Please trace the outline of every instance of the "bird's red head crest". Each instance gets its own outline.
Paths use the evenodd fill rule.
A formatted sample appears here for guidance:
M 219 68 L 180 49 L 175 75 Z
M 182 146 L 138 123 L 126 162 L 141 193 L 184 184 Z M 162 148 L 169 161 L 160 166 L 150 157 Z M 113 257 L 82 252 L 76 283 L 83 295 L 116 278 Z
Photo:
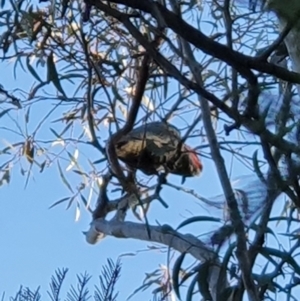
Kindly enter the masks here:
M 194 168 L 198 175 L 203 169 L 203 166 L 195 150 L 188 146 L 189 145 L 184 145 L 184 146 L 186 150 L 189 154 L 189 158 Z

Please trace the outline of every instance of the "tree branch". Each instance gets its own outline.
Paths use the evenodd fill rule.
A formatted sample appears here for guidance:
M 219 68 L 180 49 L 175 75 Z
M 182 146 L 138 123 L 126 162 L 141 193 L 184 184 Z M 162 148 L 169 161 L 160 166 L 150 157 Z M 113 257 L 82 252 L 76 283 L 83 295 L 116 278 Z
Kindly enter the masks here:
M 300 76 L 298 73 L 289 71 L 284 68 L 275 65 L 271 63 L 261 61 L 259 58 L 248 56 L 240 53 L 240 52 L 229 49 L 228 47 L 216 42 L 205 35 L 200 31 L 190 25 L 181 18 L 157 2 L 146 0 L 110 0 L 110 2 L 122 4 L 128 7 L 134 8 L 150 14 L 157 20 L 157 11 L 159 11 L 159 16 L 164 18 L 165 25 L 171 29 L 177 34 L 196 47 L 205 53 L 221 60 L 233 67 L 244 76 L 249 75 L 249 69 L 253 69 L 265 73 L 275 76 L 283 80 L 300 84 Z M 104 11 L 103 8 L 104 4 L 96 0 L 87 0 L 90 4 L 95 6 Z
M 211 153 L 225 196 L 230 213 L 230 217 L 233 228 L 237 238 L 237 247 L 236 254 L 239 264 L 244 284 L 248 294 L 249 300 L 254 301 L 258 301 L 258 297 L 255 285 L 252 276 L 252 271 L 248 255 L 246 235 L 245 236 L 244 226 L 241 215 L 239 211 L 238 204 L 228 176 L 224 161 L 220 151 L 215 131 L 212 124 L 210 110 L 208 102 L 205 98 L 199 97 L 200 104 L 202 112 L 202 118 L 207 137 L 210 147 Z M 195 59 L 190 46 L 184 39 L 180 39 L 186 54 L 188 65 L 198 85 L 202 86 L 203 84 L 201 72 L 202 69 Z
M 124 24 L 124 25 L 138 42 L 142 45 L 153 59 L 169 74 L 181 83 L 185 87 L 194 91 L 209 101 L 232 119 L 239 125 L 243 125 L 252 133 L 262 137 L 272 145 L 275 146 L 285 153 L 293 152 L 300 155 L 300 148 L 293 143 L 289 142 L 281 137 L 279 137 L 268 130 L 257 120 L 251 120 L 248 118 L 240 115 L 234 110 L 230 108 L 222 101 L 217 97 L 200 86 L 196 83 L 189 80 L 173 65 L 152 46 L 143 36 L 140 32 L 129 20 L 127 15 L 124 15 L 118 11 L 100 2 L 92 3 L 101 10 L 115 18 Z M 288 73 L 290 72 L 284 69 Z M 278 76 L 275 73 L 274 76 Z M 276 65 L 268 64 L 274 66 Z M 297 74 L 298 78 L 299 74 Z
M 102 236 L 108 235 L 120 238 L 128 238 L 159 243 L 172 248 L 181 253 L 188 253 L 196 259 L 202 262 L 206 262 L 209 261 L 211 269 L 209 279 L 207 279 L 212 296 L 214 301 L 216 301 L 216 294 L 225 288 L 227 284 L 226 279 L 220 282 L 218 282 L 221 265 L 213 249 L 211 249 L 200 240 L 191 234 L 181 234 L 168 225 L 156 226 L 148 225 L 148 229 L 150 232 L 150 238 L 148 234 L 146 225 L 132 222 L 107 221 L 102 219 L 98 219 L 93 222 L 92 227 Z M 219 286 L 221 282 L 222 287 Z
M 128 116 L 127 120 L 123 128 L 121 129 L 112 136 L 107 143 L 106 150 L 108 160 L 112 168 L 112 170 L 117 177 L 125 191 L 133 192 L 136 190 L 134 183 L 131 183 L 126 179 L 118 161 L 115 149 L 115 144 L 120 138 L 126 134 L 131 131 L 134 125 L 136 118 L 142 99 L 145 89 L 149 74 L 149 56 L 145 55 L 142 61 L 140 69 L 137 76 L 137 81 L 136 90 L 132 101 L 132 105 L 130 110 Z
M 190 234 L 181 234 L 168 225 L 157 226 L 149 225 L 151 233 L 151 238 L 148 237 L 146 226 L 143 224 L 131 222 L 109 221 L 101 219 L 97 219 L 92 223 L 97 231 L 104 234 L 120 238 L 131 238 L 146 241 L 161 243 L 172 248 L 173 248 L 181 253 L 187 253 L 191 255 L 195 258 L 201 261 L 210 260 L 215 260 L 216 255 L 214 250 L 208 248 L 201 240 Z

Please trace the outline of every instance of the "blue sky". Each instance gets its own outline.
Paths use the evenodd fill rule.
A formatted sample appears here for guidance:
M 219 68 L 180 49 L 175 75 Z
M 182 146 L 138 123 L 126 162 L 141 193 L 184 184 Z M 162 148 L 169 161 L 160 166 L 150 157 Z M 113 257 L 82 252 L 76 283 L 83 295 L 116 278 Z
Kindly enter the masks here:
M 129 240 L 124 240 L 108 237 L 99 244 L 92 246 L 86 243 L 82 231 L 88 230 L 90 215 L 82 209 L 79 221 L 75 222 L 75 207 L 65 210 L 65 205 L 61 205 L 49 210 L 50 205 L 69 194 L 59 177 L 57 165 L 55 164 L 40 174 L 37 167 L 33 168 L 34 180 L 31 176 L 28 186 L 24 189 L 26 177 L 22 176 L 19 169 L 19 165 L 14 166 L 10 184 L 0 187 L 0 236 L 1 240 L 0 263 L 0 293 L 5 292 L 7 297 L 16 293 L 20 285 L 27 286 L 33 289 L 41 285 L 41 291 L 45 294 L 51 276 L 57 268 L 69 268 L 66 285 L 73 284 L 77 273 L 87 272 L 93 276 L 91 284 L 97 283 L 100 271 L 107 258 L 115 259 L 121 254 L 143 250 L 151 243 Z M 189 196 L 169 188 L 163 188 L 163 195 L 169 206 L 169 210 L 164 208 L 157 202 L 152 204 L 148 217 L 151 224 L 159 223 L 167 223 L 175 227 L 184 219 L 193 215 L 207 214 L 199 202 Z M 166 264 L 166 254 L 155 251 L 140 252 L 135 256 L 127 256 L 122 259 L 122 266 L 121 277 L 117 287 L 120 292 L 120 300 L 125 300 L 143 281 L 145 272 L 150 272 L 157 268 L 159 264 Z M 221 188 L 212 161 L 202 157 L 204 164 L 204 170 L 201 177 L 186 180 L 186 186 L 192 188 L 201 196 L 208 197 L 221 193 Z M 27 90 L 32 83 L 32 79 L 19 68 L 17 80 L 13 78 L 13 64 L 8 65 L 1 63 L 1 73 L 7 76 L 0 78 L 1 83 L 5 89 L 12 90 L 16 88 Z M 249 170 L 236 160 L 232 161 L 231 155 L 224 153 L 226 165 L 232 178 L 249 173 Z M 28 127 L 32 130 L 36 124 L 49 108 L 50 101 L 36 105 L 31 112 L 31 122 Z M 19 141 L 19 138 L 1 132 L 0 143 L 0 148 L 5 147 L 4 141 Z M 92 147 L 84 147 L 84 153 L 93 161 L 100 157 Z M 44 139 L 53 138 L 49 129 L 50 125 L 46 124 L 40 133 Z M 148 301 L 151 297 L 150 290 L 143 294 L 139 294 L 131 300 L 138 301 L 145 295 Z M 185 230 L 198 234 L 202 225 L 197 224 Z M 1 118 L 0 125 L 10 127 L 15 126 L 6 118 Z M 72 186 L 78 184 L 76 176 L 69 172 Z M 21 109 L 17 114 L 21 123 L 25 111 Z M 169 178 L 179 185 L 181 179 L 177 177 Z M 209 214 L 215 216 L 214 211 L 210 209 Z M 27 163 L 24 159 L 21 163 L 28 167 Z M 236 139 L 234 134 L 229 140 Z M 248 155 L 252 155 L 253 148 Z M 63 167 L 68 166 L 66 161 Z
M 75 279 L 77 273 L 82 273 L 86 271 L 93 276 L 91 283 L 97 283 L 97 278 L 102 266 L 108 258 L 116 259 L 120 254 L 143 250 L 151 244 L 132 240 L 124 240 L 108 237 L 98 244 L 93 246 L 86 243 L 82 231 L 87 230 L 90 220 L 90 216 L 85 210 L 81 210 L 81 216 L 78 222 L 75 222 L 75 206 L 65 211 L 65 205 L 60 205 L 49 210 L 50 205 L 69 194 L 59 177 L 57 166 L 54 164 L 51 168 L 47 168 L 42 174 L 35 166 L 33 170 L 34 179 L 30 179 L 28 187 L 24 189 L 26 177 L 21 176 L 18 165 L 14 166 L 10 184 L 2 186 L 0 190 L 1 209 L 0 214 L 0 236 L 2 241 L 0 256 L 0 292 L 5 291 L 7 296 L 14 294 L 21 285 L 35 288 L 41 285 L 41 292 L 45 291 L 51 276 L 56 268 L 66 267 L 70 269 L 66 284 L 72 284 Z M 175 227 L 185 218 L 195 215 L 208 214 L 214 215 L 213 210 L 205 211 L 199 202 L 183 193 L 165 187 L 162 193 L 169 206 L 169 210 L 164 208 L 157 202 L 152 204 L 148 217 L 150 223 L 167 223 Z M 122 259 L 123 266 L 118 287 L 121 301 L 130 295 L 137 286 L 141 285 L 144 278 L 145 272 L 150 272 L 157 268 L 159 263 L 166 264 L 166 255 L 155 251 L 140 252 L 135 256 L 127 256 Z M 221 193 L 220 185 L 212 162 L 203 157 L 204 169 L 202 176 L 186 180 L 186 186 L 192 188 L 199 194 L 205 197 L 209 197 Z M 27 75 L 20 71 L 17 80 L 13 80 L 11 66 L 5 68 L 6 74 L 11 76 L 2 81 L 3 86 L 8 89 L 26 87 L 28 80 Z M 226 165 L 235 177 L 249 171 L 236 161 L 232 162 L 231 157 L 225 153 Z M 33 122 L 40 117 L 41 107 L 37 106 L 31 113 Z M 98 153 L 90 146 L 86 152 L 93 161 L 97 159 Z M 204 226 L 197 224 L 185 231 L 191 230 L 196 233 L 200 233 L 197 228 Z M 41 133 L 47 137 L 51 133 L 46 126 Z M 180 178 L 172 176 L 172 182 L 180 184 Z M 132 300 L 139 300 L 143 295 L 139 294 Z M 76 185 L 75 179 L 69 183 Z M 145 294 L 150 300 L 150 292 Z M 10 136 L 4 138 L 11 141 Z M 72 172 L 68 173 L 72 179 Z M 24 165 L 28 164 L 22 160 Z M 3 138 L 0 143 L 3 144 Z
M 131 240 L 121 240 L 108 237 L 99 244 L 92 246 L 86 243 L 82 231 L 86 230 L 90 221 L 90 216 L 82 210 L 82 215 L 79 221 L 75 223 L 75 207 L 66 212 L 63 205 L 49 210 L 48 208 L 52 203 L 66 195 L 67 191 L 60 181 L 56 167 L 51 168 L 40 174 L 35 170 L 35 183 L 31 180 L 28 187 L 24 189 L 25 177 L 21 176 L 16 165 L 13 172 L 10 185 L 1 186 L 0 193 L 1 206 L 0 217 L 0 235 L 2 242 L 0 257 L 0 273 L 1 291 L 5 291 L 8 296 L 16 292 L 20 284 L 34 288 L 41 285 L 43 291 L 46 287 L 51 275 L 57 267 L 66 267 L 70 269 L 68 279 L 71 283 L 75 278 L 75 274 L 86 271 L 92 275 L 96 276 L 108 257 L 116 259 L 120 254 L 144 249 L 150 244 Z M 122 295 L 127 296 L 141 283 L 145 272 L 150 272 L 156 268 L 158 263 L 166 263 L 166 255 L 147 251 L 132 257 L 124 257 L 123 262 L 122 275 L 118 287 Z M 152 204 L 151 209 L 151 220 L 154 224 L 156 218 L 160 223 L 168 223 L 176 227 L 182 219 L 180 212 L 186 217 L 190 216 L 186 209 L 201 214 L 201 208 L 190 198 L 169 189 L 164 189 L 170 192 L 163 192 L 170 207 L 167 211 L 159 204 Z M 187 181 L 187 185 L 194 188 L 199 193 L 205 191 L 204 195 L 208 196 L 220 190 L 218 181 L 215 176 L 213 166 L 207 162 L 203 175 L 199 178 Z M 128 282 L 128 274 L 132 281 Z
M 0 214 L 0 236 L 2 241 L 0 256 L 0 292 L 5 291 L 7 296 L 14 294 L 21 285 L 35 288 L 41 285 L 41 291 L 45 291 L 51 276 L 56 268 L 66 267 L 70 269 L 67 279 L 72 283 L 75 279 L 76 274 L 86 271 L 94 276 L 92 281 L 97 282 L 97 275 L 108 258 L 116 259 L 120 254 L 146 249 L 148 243 L 131 240 L 124 240 L 108 237 L 100 243 L 93 246 L 86 243 L 82 231 L 87 230 L 90 220 L 90 216 L 85 210 L 81 210 L 81 216 L 78 222 L 75 222 L 75 206 L 65 211 L 65 205 L 61 205 L 49 210 L 49 206 L 69 193 L 59 178 L 57 166 L 55 164 L 50 168 L 48 168 L 41 174 L 36 166 L 33 170 L 34 181 L 31 177 L 26 189 L 24 188 L 26 177 L 22 176 L 19 170 L 19 165 L 14 166 L 10 184 L 2 186 L 0 190 L 1 209 Z M 175 227 L 185 218 L 191 216 L 190 212 L 201 214 L 202 208 L 194 199 L 169 188 L 163 188 L 163 196 L 171 208 L 165 209 L 158 203 L 152 203 L 149 215 L 150 222 L 154 224 L 156 220 L 162 223 L 167 223 Z M 155 252 L 140 252 L 137 256 L 129 256 L 123 258 L 122 276 L 118 287 L 123 298 L 129 296 L 136 287 L 141 284 L 144 277 L 144 273 L 154 271 L 159 263 L 166 264 L 166 255 Z M 186 185 L 205 197 L 211 196 L 221 192 L 219 182 L 216 176 L 212 162 L 204 158 L 204 171 L 201 177 L 186 180 Z M 11 66 L 4 67 L 8 76 L 1 83 L 7 89 L 22 88 L 28 86 L 28 76 L 20 70 L 17 80 L 13 80 Z M 36 106 L 31 113 L 33 123 L 40 118 L 41 106 Z M 90 146 L 87 152 L 93 160 L 97 159 L 98 153 Z M 1 137 L 1 148 L 5 147 L 4 140 L 12 141 L 11 136 Z M 51 133 L 46 126 L 41 133 L 47 137 Z M 180 178 L 172 177 L 175 183 L 180 184 Z M 27 162 L 22 160 L 23 166 L 28 166 Z M 138 300 L 142 295 L 138 295 L 134 300 Z M 236 167 L 239 174 L 241 167 Z M 11 123 L 4 126 L 13 126 Z M 5 119 L 1 119 L 2 125 Z M 130 282 L 127 281 L 130 274 Z M 78 184 L 74 180 L 74 185 Z

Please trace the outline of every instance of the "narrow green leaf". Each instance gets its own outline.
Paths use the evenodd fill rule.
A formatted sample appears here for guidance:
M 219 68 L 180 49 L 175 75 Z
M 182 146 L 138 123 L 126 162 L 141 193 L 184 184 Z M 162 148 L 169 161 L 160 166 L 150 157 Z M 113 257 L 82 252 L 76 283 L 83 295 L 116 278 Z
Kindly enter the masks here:
M 119 93 L 116 87 L 114 85 L 111 87 L 112 91 L 112 92 L 117 100 L 119 100 L 122 104 L 126 105 L 125 101 L 123 99 Z
M 276 267 L 279 264 L 276 262 L 277 261 L 273 259 L 271 255 L 275 256 L 280 257 L 281 254 L 277 254 L 275 255 L 274 253 L 270 252 L 270 249 L 265 247 L 261 247 L 259 251 L 262 256 L 263 256 L 268 260 Z M 279 250 L 278 252 L 280 252 Z
M 15 62 L 13 71 L 14 77 L 14 79 L 17 79 L 17 75 L 18 73 L 17 69 L 18 69 L 17 67 L 18 63 L 19 63 L 23 71 L 26 73 L 26 71 L 22 63 L 21 58 L 22 58 L 21 56 L 17 56 L 16 62 Z M 16 52 L 18 52 L 17 48 L 16 50 L 15 48 Z
M 265 232 L 265 234 L 270 234 L 277 240 L 278 244 L 279 242 L 277 238 L 277 235 L 275 233 L 270 227 L 266 227 Z M 248 227 L 251 229 L 255 231 L 260 231 L 260 227 L 256 224 L 254 222 Z
M 172 278 L 172 280 L 173 288 L 179 300 L 181 300 L 179 286 L 179 278 L 181 266 L 186 254 L 184 251 L 178 258 L 177 258 L 175 263 L 173 267 Z
M 71 187 L 71 186 L 66 179 L 61 168 L 59 161 L 58 160 L 58 164 L 59 172 L 60 176 L 63 182 L 72 193 L 74 193 Z
M 258 150 L 256 150 L 253 154 L 252 159 L 254 170 L 259 179 L 264 183 L 266 183 L 266 179 L 265 181 L 263 174 L 260 169 L 258 161 Z
M 46 159 L 40 166 L 40 173 L 42 173 L 43 172 L 46 165 L 46 161 L 47 163 Z
M 269 111 L 271 107 L 272 103 L 273 102 L 269 102 L 264 109 L 261 114 L 261 119 L 264 123 L 265 125 L 265 121 L 269 114 Z
M 67 151 L 67 153 L 70 159 L 70 163 L 66 169 L 66 171 L 68 171 L 74 168 L 74 165 L 75 167 L 76 165 L 79 170 L 80 168 L 78 165 L 78 159 L 79 153 L 78 149 L 75 149 L 74 155 L 71 154 L 71 153 Z
M 4 148 L 5 149 L 0 150 L 0 154 L 12 154 L 8 151 L 11 150 L 11 146 L 8 146 Z
M 180 224 L 177 228 L 176 230 L 178 230 L 183 227 L 192 223 L 197 222 L 222 222 L 221 219 L 207 216 L 195 216 L 197 217 L 192 217 L 188 219 L 187 219 L 181 223 Z
M 222 289 L 224 286 L 224 282 L 225 284 L 227 280 L 226 279 L 227 275 L 226 274 L 231 257 L 233 254 L 233 250 L 234 250 L 236 246 L 236 242 L 235 242 L 231 244 L 230 244 L 224 256 L 222 263 L 221 268 L 218 279 L 217 286 L 217 287 L 221 289 L 218 291 L 217 300 L 224 300 L 222 299 L 223 293 Z
M 61 137 L 54 129 L 50 128 L 50 130 L 57 138 L 62 139 Z
M 29 106 L 25 114 L 25 121 L 28 125 L 29 120 L 30 112 L 31 107 Z
M 191 282 L 187 292 L 186 301 L 192 301 L 193 296 L 196 283 L 198 282 L 198 276 L 197 273 Z
M 275 222 L 282 221 L 289 221 L 299 223 L 299 219 L 288 217 L 282 216 L 278 216 L 280 217 L 271 217 L 269 218 L 269 222 L 273 222 L 277 221 Z
M 62 203 L 70 199 L 70 197 L 67 197 L 63 198 L 57 201 L 51 205 L 48 209 L 50 209 L 61 203 Z
M 9 185 L 11 178 L 10 169 L 6 169 L 2 178 L 2 182 L 4 179 Z
M 73 170 L 73 172 L 79 174 L 79 175 L 88 177 L 88 174 L 83 171 L 79 170 Z
M 48 84 L 47 82 L 44 82 L 40 83 L 33 87 L 30 92 L 28 96 L 28 100 L 29 100 L 33 99 L 38 91 L 43 87 Z
M 209 273 L 210 263 L 208 262 L 204 262 L 204 263 L 200 265 L 199 269 L 197 274 L 198 278 L 197 280 L 198 286 L 199 291 L 202 296 L 204 300 L 213 300 L 211 295 L 210 292 L 208 282 L 207 280 L 209 279 Z
M 0 170 L 6 170 L 4 169 L 9 168 L 10 164 L 12 161 L 12 159 L 9 159 L 9 160 L 5 162 L 1 165 L 0 166 Z
M 60 134 L 60 137 L 62 137 L 65 132 L 71 127 L 72 123 L 71 121 L 70 124 L 69 122 Z
M 106 161 L 106 158 L 103 158 L 92 162 L 92 164 L 97 164 L 102 163 Z
M 30 63 L 30 59 L 28 55 L 26 58 L 26 62 L 27 68 L 32 75 L 41 83 L 42 83 L 42 81 L 38 74 L 37 73 L 31 65 Z
M 12 109 L 10 108 L 11 109 L 6 109 L 1 112 L 0 113 L 0 118 L 1 118 Z
M 67 98 L 65 92 L 64 92 L 60 82 L 58 73 L 55 66 L 53 52 L 51 52 L 47 59 L 47 81 L 52 82 L 57 89 L 63 96 Z
M 68 80 L 72 83 L 76 83 L 71 80 L 73 78 L 79 79 L 77 78 L 85 79 L 86 77 L 85 78 L 84 74 L 73 73 L 69 73 L 66 75 L 61 76 L 61 80 L 64 79 Z
M 80 193 L 80 198 L 81 196 L 82 201 L 86 208 L 89 208 L 89 205 L 86 199 L 83 194 Z
M 72 204 L 75 198 L 75 196 L 72 196 L 70 199 L 66 209 L 68 210 Z
M 164 99 L 167 99 L 168 93 L 168 76 L 165 74 L 164 73 L 163 80 L 163 87 L 164 95 Z

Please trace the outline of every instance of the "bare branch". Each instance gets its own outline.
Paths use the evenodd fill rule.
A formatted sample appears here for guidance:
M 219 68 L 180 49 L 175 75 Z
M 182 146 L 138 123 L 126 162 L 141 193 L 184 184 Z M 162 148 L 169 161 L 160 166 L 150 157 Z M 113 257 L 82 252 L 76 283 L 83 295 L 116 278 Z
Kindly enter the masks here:
M 211 293 L 214 301 L 216 301 L 216 295 L 226 287 L 226 280 L 218 281 L 221 266 L 217 256 L 216 256 L 215 252 L 194 236 L 190 234 L 181 234 L 168 225 L 156 226 L 148 226 L 150 233 L 150 239 L 149 237 L 146 225 L 131 222 L 107 221 L 102 219 L 98 219 L 93 222 L 92 227 L 101 235 L 108 235 L 120 238 L 129 238 L 160 243 L 173 249 L 181 253 L 185 253 L 189 254 L 201 262 L 210 262 L 210 276 L 208 280 Z M 222 287 L 219 286 L 221 282 Z
M 258 296 L 251 272 L 252 272 L 249 260 L 247 248 L 247 242 L 242 219 L 235 196 L 235 195 L 230 182 L 223 158 L 220 151 L 216 134 L 212 125 L 210 110 L 208 101 L 202 97 L 199 97 L 199 99 L 202 111 L 202 118 L 207 137 L 210 147 L 212 158 L 214 162 L 225 196 L 229 210 L 232 224 L 237 237 L 237 249 L 236 253 L 240 267 L 244 284 L 248 294 L 249 300 L 254 301 L 258 301 Z M 196 81 L 200 85 L 204 84 L 201 75 L 201 66 L 196 61 L 189 44 L 183 39 L 181 41 L 185 52 L 190 69 Z
M 115 144 L 121 137 L 125 135 L 132 130 L 135 122 L 136 118 L 142 99 L 145 89 L 149 74 L 149 56 L 145 55 L 142 62 L 140 69 L 137 76 L 137 80 L 138 80 L 135 93 L 132 101 L 132 105 L 126 122 L 123 128 L 121 129 L 112 136 L 107 143 L 106 150 L 109 162 L 111 166 L 112 170 L 117 177 L 125 191 L 129 191 L 132 192 L 136 190 L 134 184 L 126 179 L 118 161 L 116 154 L 115 148 Z
M 249 74 L 249 69 L 254 69 L 261 72 L 276 76 L 281 79 L 295 83 L 300 83 L 300 78 L 298 73 L 289 71 L 273 64 L 267 62 L 263 62 L 259 59 L 244 55 L 212 40 L 195 28 L 187 23 L 181 18 L 157 2 L 155 9 L 152 1 L 128 0 L 114 0 L 109 2 L 122 4 L 134 8 L 138 9 L 151 14 L 155 18 L 159 9 L 160 15 L 164 17 L 164 23 L 176 33 L 180 36 L 185 38 L 187 42 L 189 42 L 204 52 L 225 62 L 229 65 L 233 67 L 247 78 Z M 89 3 L 103 10 L 104 6 L 102 3 L 94 0 L 89 0 Z

